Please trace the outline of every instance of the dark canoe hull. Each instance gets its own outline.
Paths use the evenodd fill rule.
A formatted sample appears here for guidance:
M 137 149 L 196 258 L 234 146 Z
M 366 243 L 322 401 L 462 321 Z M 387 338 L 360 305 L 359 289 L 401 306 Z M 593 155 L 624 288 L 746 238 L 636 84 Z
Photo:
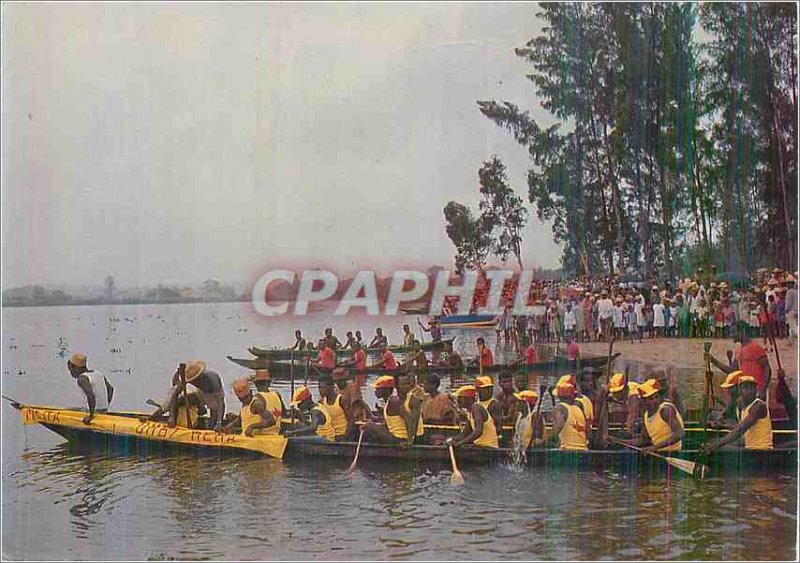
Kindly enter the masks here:
M 265 358 L 274 361 L 304 361 L 310 357 L 316 357 L 317 352 L 300 351 L 296 351 L 284 349 L 264 349 L 256 347 L 251 347 L 247 349 L 252 355 L 258 358 Z M 446 343 L 453 344 L 455 337 L 438 341 L 424 342 L 420 344 L 422 350 L 427 351 L 439 351 L 443 350 Z M 387 348 L 394 354 L 405 354 L 411 351 L 411 347 L 398 345 L 394 345 Z M 382 353 L 380 348 L 365 348 L 366 353 L 371 356 L 378 356 Z M 353 354 L 350 349 L 345 350 L 340 349 L 336 351 L 337 356 L 347 358 Z
M 572 361 L 559 357 L 552 361 L 540 362 L 532 365 L 514 364 L 499 364 L 488 368 L 484 368 L 483 372 L 491 374 L 506 370 L 516 372 L 555 372 L 567 370 L 576 371 L 584 367 L 601 367 L 605 365 L 608 357 L 600 356 L 593 356 Z M 291 377 L 292 370 L 297 378 L 301 374 L 305 374 L 307 361 L 291 363 L 274 361 L 265 357 L 253 358 L 238 358 L 227 356 L 228 360 L 236 364 L 251 370 L 264 369 L 269 369 L 273 377 Z M 427 367 L 427 372 L 453 376 L 480 374 L 480 366 L 472 365 L 458 368 L 431 366 Z M 405 367 L 392 370 L 381 368 L 368 368 L 364 370 L 348 370 L 354 374 L 386 374 L 405 373 Z M 333 370 L 321 368 L 309 368 L 310 379 L 315 379 L 318 370 L 321 373 L 329 373 Z M 621 354 L 615 353 L 611 358 L 612 362 Z
M 440 323 L 443 328 L 487 328 L 495 326 L 496 322 L 496 317 L 493 315 L 453 315 L 449 316 L 441 317 Z
M 683 473 L 657 458 L 642 456 L 633 450 L 613 450 L 573 452 L 551 449 L 532 449 L 527 452 L 526 465 L 550 469 L 580 469 L 614 471 L 624 473 L 663 473 L 668 471 L 675 475 Z M 738 449 L 718 452 L 704 461 L 710 469 L 706 476 L 741 472 L 754 473 L 797 473 L 797 449 L 780 449 L 768 451 L 749 451 Z M 424 464 L 450 465 L 449 450 L 443 446 L 414 446 L 407 448 L 384 445 L 362 444 L 359 454 L 359 464 L 369 460 L 385 460 Z M 285 453 L 286 458 L 310 459 L 317 458 L 339 458 L 349 463 L 354 457 L 357 444 L 353 442 L 323 443 L 291 438 Z M 507 448 L 489 449 L 470 447 L 456 448 L 456 457 L 459 465 L 473 466 L 478 465 L 490 466 L 512 461 L 513 450 Z M 694 461 L 698 458 L 697 450 L 685 450 L 674 454 L 676 458 Z

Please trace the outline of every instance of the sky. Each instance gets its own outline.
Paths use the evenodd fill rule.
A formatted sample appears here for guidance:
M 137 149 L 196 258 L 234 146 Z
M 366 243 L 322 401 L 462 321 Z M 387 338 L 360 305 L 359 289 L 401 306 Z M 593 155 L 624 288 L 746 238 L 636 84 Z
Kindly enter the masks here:
M 525 75 L 531 69 L 512 52 L 540 32 L 536 4 L 381 3 L 215 4 L 148 3 L 2 4 L 2 287 L 34 284 L 101 284 L 106 275 L 114 275 L 118 286 L 199 282 L 208 278 L 247 283 L 274 267 L 324 267 L 343 273 L 372 268 L 385 273 L 402 266 L 453 266 L 454 248 L 444 232 L 443 206 L 451 199 L 478 208 L 477 170 L 494 153 L 507 163 L 511 184 L 525 199 L 531 217 L 523 238 L 524 266 L 557 267 L 561 252 L 526 200 L 527 152 L 478 111 L 476 100 L 508 100 L 530 110 L 534 118 L 550 123 Z

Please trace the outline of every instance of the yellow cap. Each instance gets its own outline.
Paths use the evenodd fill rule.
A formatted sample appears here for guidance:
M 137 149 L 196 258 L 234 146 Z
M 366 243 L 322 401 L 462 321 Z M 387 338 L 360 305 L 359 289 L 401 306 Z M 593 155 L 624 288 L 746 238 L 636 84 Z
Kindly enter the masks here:
M 460 387 L 453 392 L 456 397 L 470 397 L 474 399 L 476 395 L 476 390 L 474 385 L 465 385 Z
M 529 390 L 524 390 L 513 394 L 515 398 L 533 404 L 538 400 L 539 395 L 535 391 Z
M 395 381 L 393 376 L 387 375 L 379 376 L 372 385 L 374 389 L 385 388 L 389 388 L 393 389 L 395 385 Z
M 70 359 L 69 362 L 73 365 L 77 367 L 86 367 L 87 363 L 87 355 L 75 353 Z
M 621 391 L 624 387 L 626 382 L 625 377 L 623 373 L 614 373 L 611 377 L 609 381 L 609 392 L 614 393 Z
M 493 386 L 493 381 L 491 377 L 487 376 L 480 376 L 475 379 L 474 386 L 477 388 L 483 388 Z
M 305 386 L 300 386 L 295 392 L 292 398 L 291 405 L 295 406 L 298 405 L 304 401 L 312 398 L 310 390 Z
M 574 389 L 577 385 L 575 376 L 572 374 L 568 374 L 561 377 L 558 381 L 556 385 L 567 384 L 572 385 Z
M 756 381 L 754 377 L 749 375 L 744 374 L 742 371 L 739 370 L 729 373 L 725 380 L 720 386 L 723 388 L 728 388 L 736 386 L 742 383 L 749 382 L 755 383 Z
M 645 382 L 641 384 L 637 387 L 637 391 L 640 397 L 645 398 L 649 397 L 653 395 L 659 391 L 661 387 L 657 380 L 653 379 L 650 379 Z
M 638 388 L 640 384 L 636 382 L 628 382 L 628 388 L 629 392 L 628 394 L 629 398 L 631 396 L 638 395 Z

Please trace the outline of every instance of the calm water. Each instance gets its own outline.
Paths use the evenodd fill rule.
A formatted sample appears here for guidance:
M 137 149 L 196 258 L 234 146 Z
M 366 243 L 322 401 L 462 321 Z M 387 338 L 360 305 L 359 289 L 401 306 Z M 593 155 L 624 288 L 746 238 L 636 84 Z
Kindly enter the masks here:
M 41 427 L 23 427 L 15 410 L 2 404 L 3 557 L 15 559 L 55 558 L 102 559 L 148 558 L 305 559 L 641 559 L 796 559 L 797 497 L 796 475 L 742 480 L 635 479 L 610 473 L 465 468 L 466 486 L 457 490 L 449 485 L 450 471 L 371 462 L 350 478 L 344 474 L 349 461 L 304 464 L 267 459 L 217 459 L 205 457 L 143 457 L 82 451 L 67 447 L 61 438 Z M 234 378 L 248 373 L 224 359 L 227 354 L 245 356 L 247 345 L 271 346 L 291 342 L 294 325 L 315 335 L 331 322 L 327 317 L 263 320 L 249 313 L 247 304 L 3 309 L 3 393 L 28 403 L 82 405 L 83 397 L 66 371 L 64 353 L 87 352 L 91 365 L 104 372 L 116 386 L 115 408 L 143 410 L 146 397 L 162 398 L 177 362 L 199 358 L 221 373 L 228 387 Z M 360 327 L 366 339 L 381 325 L 394 342 L 408 318 L 348 317 L 336 320 L 337 336 Z M 470 353 L 476 332 L 459 333 L 461 351 Z M 229 411 L 237 403 L 228 390 Z M 286 397 L 288 385 L 278 386 Z

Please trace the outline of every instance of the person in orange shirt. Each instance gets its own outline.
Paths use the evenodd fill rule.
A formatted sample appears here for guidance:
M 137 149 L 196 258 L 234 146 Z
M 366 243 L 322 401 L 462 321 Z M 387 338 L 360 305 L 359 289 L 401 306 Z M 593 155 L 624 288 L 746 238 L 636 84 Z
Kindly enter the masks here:
M 366 353 L 359 343 L 354 341 L 351 359 L 341 364 L 344 367 L 350 367 L 356 370 L 360 370 L 362 371 L 366 369 L 367 358 Z
M 397 361 L 393 353 L 388 349 L 387 345 L 381 345 L 381 359 L 371 367 L 378 368 L 383 368 L 389 370 L 395 370 L 398 366 Z
M 319 342 L 319 351 L 317 359 L 312 365 L 318 368 L 325 369 L 334 369 L 336 361 L 336 356 L 334 352 L 330 347 L 325 339 L 321 339 Z
M 729 374 L 736 371 L 741 371 L 753 377 L 756 382 L 758 398 L 767 401 L 767 391 L 771 378 L 771 369 L 765 349 L 758 343 L 751 340 L 750 336 L 745 328 L 740 328 L 734 341 L 740 341 L 740 346 L 735 355 L 735 360 L 729 365 L 723 364 L 710 354 L 708 360 L 725 374 Z
M 479 355 L 478 360 L 480 366 L 484 368 L 491 367 L 494 365 L 493 353 L 490 348 L 486 346 L 484 338 L 481 337 L 477 339 L 477 343 Z
M 526 366 L 534 366 L 537 362 L 537 355 L 535 346 L 533 341 L 529 340 L 528 346 L 524 349 L 523 354 L 517 361 L 522 363 Z

